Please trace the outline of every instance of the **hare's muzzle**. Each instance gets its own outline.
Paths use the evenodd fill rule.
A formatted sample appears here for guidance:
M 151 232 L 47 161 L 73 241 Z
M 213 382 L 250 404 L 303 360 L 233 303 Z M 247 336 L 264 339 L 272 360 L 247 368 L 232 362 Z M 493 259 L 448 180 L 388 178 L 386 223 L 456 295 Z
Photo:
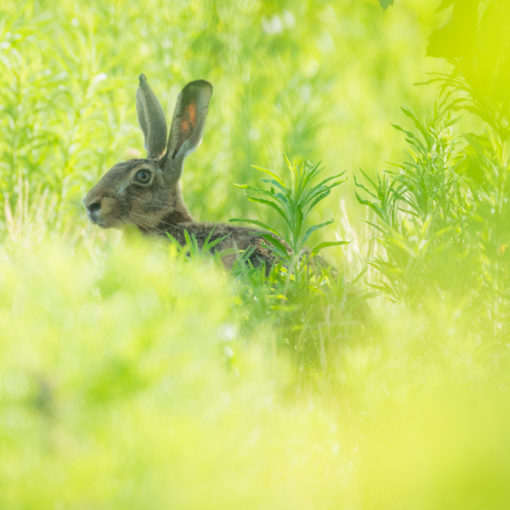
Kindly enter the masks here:
M 99 215 L 101 208 L 101 201 L 96 199 L 91 201 L 87 195 L 83 200 L 88 216 L 91 222 L 97 224 L 98 222 Z

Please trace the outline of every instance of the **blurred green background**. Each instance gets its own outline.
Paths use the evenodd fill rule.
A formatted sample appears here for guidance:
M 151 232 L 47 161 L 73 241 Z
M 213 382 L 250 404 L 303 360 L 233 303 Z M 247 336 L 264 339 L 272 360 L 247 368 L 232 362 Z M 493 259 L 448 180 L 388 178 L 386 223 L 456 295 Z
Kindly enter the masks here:
M 434 6 L 427 2 L 414 0 L 384 13 L 376 1 L 303 2 L 219 1 L 147 2 L 143 7 L 127 2 L 91 2 L 85 5 L 57 1 L 3 2 L 2 13 L 2 134 L 0 146 L 3 191 L 12 188 L 19 177 L 29 180 L 31 186 L 42 183 L 58 191 L 67 202 L 75 205 L 88 188 L 113 164 L 143 151 L 142 137 L 137 125 L 134 99 L 138 74 L 144 71 L 170 118 L 177 94 L 187 81 L 205 77 L 215 88 L 202 147 L 188 162 L 183 178 L 186 200 L 198 219 L 218 221 L 247 212 L 247 203 L 231 184 L 254 181 L 253 163 L 273 169 L 282 167 L 284 151 L 295 158 L 322 161 L 330 173 L 360 167 L 374 168 L 402 154 L 402 138 L 389 126 L 400 119 L 399 105 L 409 104 L 423 112 L 434 93 L 413 83 L 426 79 L 426 72 L 441 67 L 439 60 L 425 57 L 427 38 L 434 21 Z M 330 208 L 337 214 L 336 202 Z
M 507 509 L 510 504 L 509 384 L 510 280 L 510 108 L 510 7 L 505 0 L 397 0 L 385 9 L 376 0 L 296 1 L 217 0 L 160 2 L 3 1 L 0 7 L 0 315 L 0 509 L 183 508 Z M 321 161 L 327 175 L 345 171 L 348 179 L 313 210 L 313 222 L 335 219 L 315 240 L 348 240 L 324 253 L 338 269 L 339 277 L 322 280 L 304 272 L 282 278 L 254 271 L 232 276 L 209 257 L 186 257 L 172 246 L 89 225 L 80 201 L 84 194 L 115 162 L 144 155 L 134 98 L 139 73 L 145 73 L 170 118 L 178 92 L 187 81 L 203 77 L 215 86 L 203 142 L 186 163 L 182 179 L 185 199 L 195 218 L 210 222 L 248 216 L 279 226 L 269 211 L 247 200 L 235 183 L 258 183 L 257 164 L 286 176 L 284 152 L 294 161 Z

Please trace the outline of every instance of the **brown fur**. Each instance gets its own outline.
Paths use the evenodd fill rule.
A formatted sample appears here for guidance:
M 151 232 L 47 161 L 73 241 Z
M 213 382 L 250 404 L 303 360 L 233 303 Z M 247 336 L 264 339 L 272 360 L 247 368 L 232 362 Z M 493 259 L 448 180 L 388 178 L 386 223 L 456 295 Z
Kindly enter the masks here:
M 198 245 L 201 249 L 209 236 L 209 242 L 219 238 L 225 238 L 210 250 L 214 253 L 229 249 L 236 252 L 249 251 L 249 261 L 255 266 L 265 265 L 267 272 L 277 259 L 259 230 L 219 223 L 195 222 L 184 204 L 179 183 L 184 157 L 198 146 L 204 124 L 212 88 L 207 82 L 200 80 L 188 84 L 181 93 L 178 99 L 166 151 L 161 157 L 151 157 L 144 159 L 134 159 L 114 165 L 85 196 L 84 203 L 91 221 L 103 228 L 118 227 L 127 224 L 135 224 L 144 235 L 165 236 L 169 234 L 184 246 L 186 242 L 184 231 L 196 239 Z M 166 126 L 160 105 L 148 85 L 145 77 L 141 75 L 139 89 L 137 93 L 137 108 L 140 124 L 145 136 L 148 154 L 162 154 L 161 140 L 166 136 Z M 222 258 L 225 267 L 231 268 L 236 260 L 236 253 L 230 253 Z M 140 171 L 150 173 L 150 180 L 144 184 L 137 180 Z M 160 132 L 150 132 L 155 125 Z

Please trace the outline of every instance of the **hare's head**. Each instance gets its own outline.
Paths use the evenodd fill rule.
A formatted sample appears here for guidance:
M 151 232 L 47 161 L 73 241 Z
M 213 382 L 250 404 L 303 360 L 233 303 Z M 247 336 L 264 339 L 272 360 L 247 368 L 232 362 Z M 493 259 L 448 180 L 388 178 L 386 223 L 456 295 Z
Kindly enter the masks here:
M 192 220 L 183 203 L 178 183 L 182 170 L 184 158 L 196 149 L 201 139 L 213 87 L 206 80 L 199 80 L 188 83 L 181 92 L 178 98 L 167 143 L 167 125 L 162 107 L 147 83 L 146 77 L 142 73 L 136 96 L 136 105 L 139 123 L 144 135 L 147 158 L 141 159 L 134 159 L 119 163 L 109 170 L 95 186 L 88 192 L 83 201 L 91 221 L 104 228 L 117 227 L 129 223 L 137 225 L 141 230 L 149 231 L 155 228 L 165 218 L 174 218 L 176 222 Z

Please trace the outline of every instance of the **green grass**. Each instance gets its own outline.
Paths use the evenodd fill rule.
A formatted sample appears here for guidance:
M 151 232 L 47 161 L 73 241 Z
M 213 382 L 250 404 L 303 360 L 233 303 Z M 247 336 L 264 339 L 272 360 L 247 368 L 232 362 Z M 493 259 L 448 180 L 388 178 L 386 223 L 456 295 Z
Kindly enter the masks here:
M 346 506 L 377 508 L 463 508 L 478 500 L 480 508 L 504 508 L 508 499 L 508 378 L 510 361 L 504 341 L 498 334 L 474 329 L 465 308 L 457 302 L 426 300 L 420 312 L 406 306 L 375 308 L 373 323 L 328 350 L 327 376 L 317 374 L 310 385 L 287 355 L 270 317 L 248 330 L 244 327 L 246 304 L 239 301 L 239 283 L 219 271 L 212 261 L 194 259 L 191 263 L 149 243 L 120 242 L 110 247 L 97 240 L 70 248 L 69 243 L 56 239 L 27 249 L 17 244 L 2 247 L 0 306 L 2 345 L 0 501 L 2 508 L 113 508 L 219 508 L 243 506 L 249 508 L 336 508 Z
M 0 8 L 0 368 L 0 509 L 162 508 L 389 509 L 506 509 L 509 505 L 510 350 L 510 210 L 507 28 L 505 1 L 475 2 L 478 11 L 453 0 L 438 15 L 429 1 L 396 2 L 384 11 L 377 2 L 187 2 L 134 4 L 93 1 L 84 6 L 64 1 L 3 2 Z M 136 125 L 134 94 L 137 74 L 145 71 L 169 114 L 178 91 L 187 80 L 206 77 L 215 87 L 203 143 L 186 165 L 183 176 L 185 198 L 194 216 L 207 221 L 249 217 L 284 239 L 298 254 L 266 273 L 240 264 L 230 273 L 190 241 L 190 256 L 172 243 L 143 238 L 136 232 L 103 231 L 87 222 L 80 200 L 87 189 L 114 163 L 142 153 L 142 136 Z M 309 263 L 308 253 L 316 246 L 331 265 Z M 463 24 L 476 20 L 471 42 L 464 39 Z M 430 85 L 413 88 L 412 83 L 429 79 Z M 425 52 L 443 59 L 431 63 Z

